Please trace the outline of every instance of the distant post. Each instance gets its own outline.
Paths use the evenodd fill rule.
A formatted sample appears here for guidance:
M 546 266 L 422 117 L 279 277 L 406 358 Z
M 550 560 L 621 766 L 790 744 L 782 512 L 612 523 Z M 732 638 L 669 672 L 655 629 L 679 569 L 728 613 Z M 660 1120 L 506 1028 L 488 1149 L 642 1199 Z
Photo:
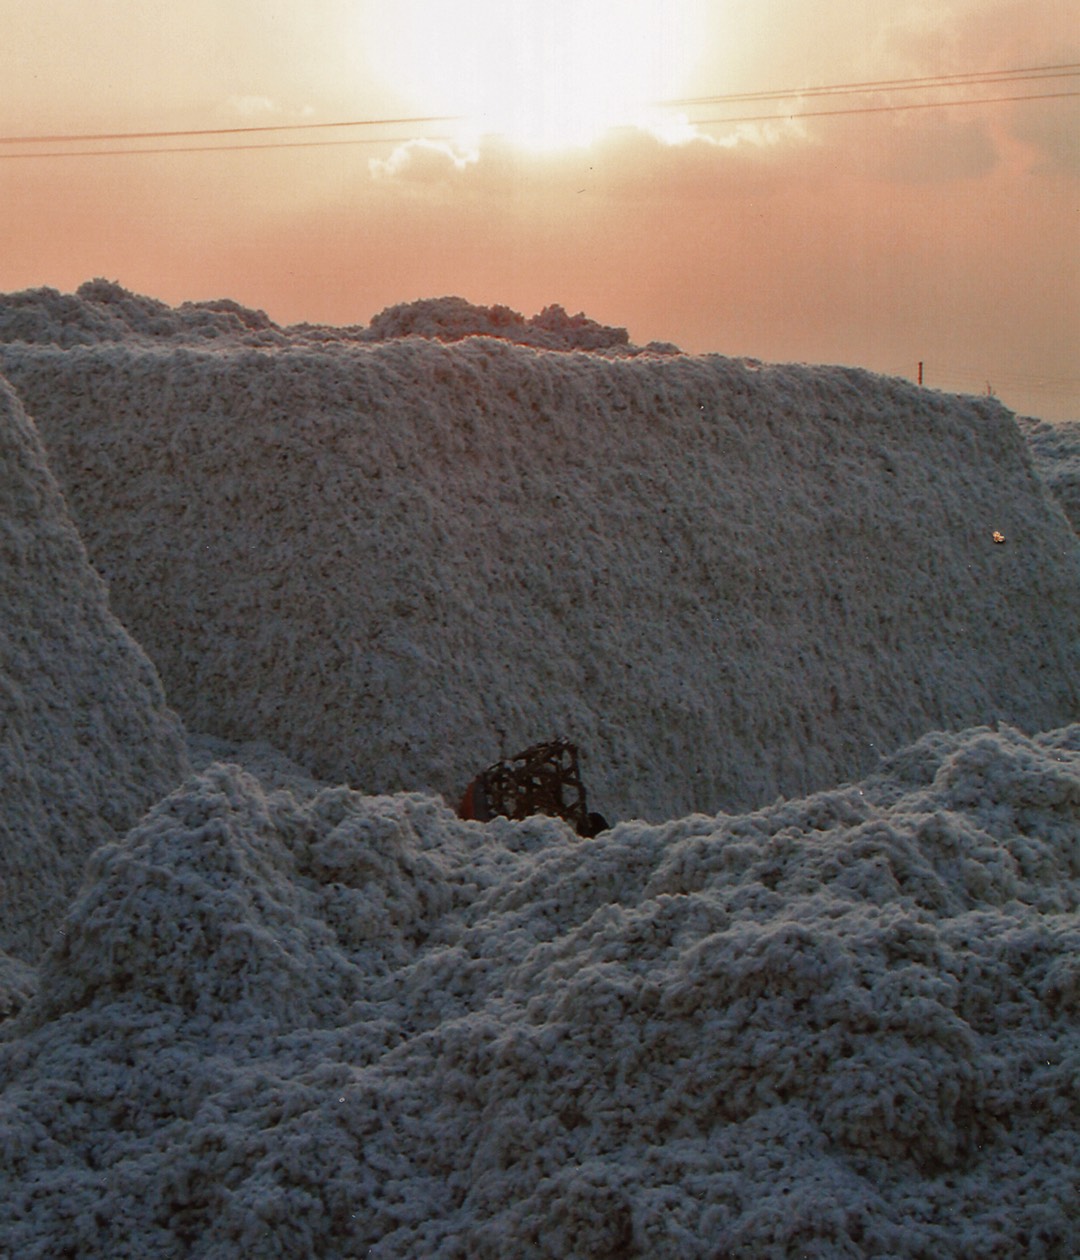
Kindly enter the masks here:
M 923 361 L 918 361 L 918 382 L 919 386 L 923 386 Z

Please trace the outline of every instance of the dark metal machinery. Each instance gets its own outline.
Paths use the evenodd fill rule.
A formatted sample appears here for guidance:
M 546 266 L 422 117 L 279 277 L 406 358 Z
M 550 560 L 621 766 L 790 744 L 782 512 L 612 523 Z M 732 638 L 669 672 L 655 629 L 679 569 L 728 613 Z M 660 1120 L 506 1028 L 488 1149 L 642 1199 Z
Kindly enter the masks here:
M 564 819 L 582 836 L 591 838 L 608 827 L 601 815 L 588 812 L 585 789 L 579 772 L 577 746 L 563 738 L 533 745 L 513 757 L 495 763 L 475 777 L 467 789 L 458 810 L 460 817 L 486 821 L 497 814 L 517 821 L 538 813 Z

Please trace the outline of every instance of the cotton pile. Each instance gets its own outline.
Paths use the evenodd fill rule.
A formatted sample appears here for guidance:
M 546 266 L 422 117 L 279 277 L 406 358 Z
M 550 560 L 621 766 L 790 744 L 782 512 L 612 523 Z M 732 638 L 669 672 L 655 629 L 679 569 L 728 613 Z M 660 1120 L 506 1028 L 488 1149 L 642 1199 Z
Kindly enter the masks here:
M 372 792 L 421 789 L 455 799 L 478 768 L 546 737 L 568 736 L 584 750 L 592 806 L 609 818 L 664 819 L 696 811 L 746 809 L 857 777 L 924 731 L 1003 722 L 1031 731 L 1059 727 L 1080 713 L 1080 546 L 1062 511 L 1037 475 L 1015 419 L 993 399 L 955 399 L 854 369 L 776 366 L 608 346 L 603 352 L 555 351 L 484 335 L 449 341 L 411 335 L 377 341 L 264 327 L 265 316 L 228 310 L 148 315 L 131 294 L 90 286 L 62 319 L 20 298 L 0 361 L 38 425 L 94 565 L 108 583 L 113 609 L 150 656 L 187 728 L 231 740 L 266 740 L 318 776 Z M 387 317 L 383 331 L 468 327 L 456 302 Z M 212 345 L 184 329 L 195 316 L 235 321 L 273 344 L 222 334 Z M 103 329 L 96 344 L 67 344 L 67 325 Z
M 552 307 L 531 319 L 450 299 L 391 308 L 365 329 L 285 328 L 232 302 L 166 305 L 96 280 L 72 296 L 39 289 L 0 302 L 0 627 L 0 1256 L 217 1260 L 307 1255 L 375 1260 L 1076 1259 L 1080 1235 L 1080 544 L 1067 516 L 1070 441 L 983 399 L 950 398 L 862 372 L 685 356 Z M 488 760 L 557 733 L 580 742 L 590 806 L 621 822 L 585 841 L 556 819 L 462 821 L 447 803 Z
M 1080 420 L 1051 424 L 1028 417 L 1018 417 L 1018 423 L 1029 445 L 1034 463 L 1040 477 L 1063 508 L 1076 532 L 1080 534 Z
M 263 312 L 249 309 L 229 299 L 184 303 L 176 309 L 154 298 L 128 292 L 116 283 L 100 279 L 83 284 L 75 294 L 63 294 L 48 287 L 0 296 L 0 341 L 57 345 L 66 348 L 107 343 L 225 345 L 268 347 L 325 342 L 370 342 L 415 335 L 453 341 L 484 334 L 552 350 L 631 349 L 627 329 L 602 325 L 581 313 L 572 316 L 555 303 L 529 319 L 505 306 L 481 307 L 460 298 L 429 299 L 392 306 L 376 315 L 368 326 L 330 327 L 308 324 L 282 329 Z M 655 343 L 649 348 L 677 353 L 673 345 Z
M 189 769 L 181 722 L 167 709 L 161 684 L 150 662 L 109 610 L 104 586 L 92 569 L 45 458 L 39 437 L 9 385 L 0 377 L 0 1016 L 28 984 L 23 968 L 2 956 L 12 952 L 25 962 L 39 956 L 78 885 L 85 857 L 97 846 L 124 833 L 157 800 L 180 782 Z
M 6 1187 L 0 1249 L 18 1257 L 91 1256 L 650 1257 L 1073 1257 L 1080 1240 L 1080 725 L 1030 738 L 1010 729 L 928 735 L 862 782 L 748 814 L 629 824 L 582 842 L 557 820 L 464 824 L 431 796 L 371 797 L 334 787 L 306 799 L 266 790 L 237 766 L 217 763 L 159 804 L 124 840 L 98 849 L 31 998 L 0 1045 L 0 1179 Z

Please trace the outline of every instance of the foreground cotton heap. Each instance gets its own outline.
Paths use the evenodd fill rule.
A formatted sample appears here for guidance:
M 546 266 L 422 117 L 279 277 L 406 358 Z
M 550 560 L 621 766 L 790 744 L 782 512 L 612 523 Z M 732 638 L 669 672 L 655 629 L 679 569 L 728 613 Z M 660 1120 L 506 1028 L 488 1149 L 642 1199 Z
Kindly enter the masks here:
M 338 787 L 305 799 L 265 791 L 238 767 L 217 764 L 159 805 L 123 842 L 101 848 L 0 1059 L 0 1174 L 8 1190 L 0 1241 L 15 1256 L 338 1255 L 385 1257 L 1072 1256 L 1080 1242 L 1080 1039 L 1080 725 L 1032 740 L 1010 731 L 928 736 L 865 782 L 741 816 L 622 825 L 594 841 L 579 841 L 558 821 L 461 823 L 431 797 L 366 797 Z

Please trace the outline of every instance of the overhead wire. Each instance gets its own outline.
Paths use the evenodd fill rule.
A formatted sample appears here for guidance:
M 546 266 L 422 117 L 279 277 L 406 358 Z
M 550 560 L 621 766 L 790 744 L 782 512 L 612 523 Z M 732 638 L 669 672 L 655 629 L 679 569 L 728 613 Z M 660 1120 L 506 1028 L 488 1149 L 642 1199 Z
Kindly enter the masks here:
M 0 160 L 60 157 L 84 157 L 158 155 L 263 151 L 377 144 L 402 144 L 418 138 L 414 135 L 396 136 L 368 136 L 334 140 L 286 141 L 260 143 L 154 146 L 77 150 L 56 150 L 33 152 L 0 153 Z M 429 139 L 449 137 L 427 137 Z M 341 126 L 347 124 L 327 124 Z
M 432 123 L 444 123 L 457 121 L 457 116 L 426 115 L 409 117 L 252 125 L 210 128 L 91 133 L 66 133 L 49 135 L 13 136 L 0 137 L 0 144 L 63 143 L 222 136 L 289 131 L 304 131 L 346 128 L 390 126 L 414 126 Z
M 734 93 L 672 99 L 668 104 L 686 108 L 771 101 L 782 102 L 857 95 L 864 96 L 913 91 L 948 90 L 1080 77 L 1080 63 L 1058 63 L 1047 65 L 896 79 L 868 80 L 842 84 L 780 89 L 748 93 Z M 1080 89 L 1066 89 L 1052 92 L 1029 92 L 911 102 L 854 105 L 840 108 L 816 109 L 794 108 L 786 112 L 694 119 L 695 124 L 701 126 L 770 121 L 786 119 L 897 112 L 1080 96 Z
M 907 102 L 899 104 L 854 106 L 840 109 L 806 110 L 802 109 L 781 113 L 717 117 L 693 120 L 695 125 L 703 126 L 757 122 L 778 121 L 837 116 L 898 112 L 1023 101 L 1057 99 L 1080 96 L 1080 89 L 1050 93 L 1029 93 L 1007 96 L 999 96 L 925 102 Z
M 658 103 L 670 107 L 772 99 L 778 100 L 823 95 L 863 94 L 872 92 L 922 90 L 937 87 L 948 88 L 1037 79 L 1072 77 L 1080 75 L 1080 63 L 1057 63 L 1048 65 L 986 71 L 959 72 L 942 75 L 858 81 L 849 83 L 785 88 L 751 92 L 729 93 L 667 99 Z
M 424 115 L 409 117 L 350 119 L 320 122 L 267 124 L 206 128 L 1 136 L 0 145 L 16 151 L 0 152 L 0 160 L 251 151 L 262 149 L 289 149 L 382 143 L 392 144 L 420 138 L 447 139 L 448 135 L 433 136 L 419 129 L 435 125 L 445 128 L 462 119 L 457 115 Z M 1046 65 L 895 79 L 885 79 L 764 91 L 679 98 L 656 102 L 656 107 L 690 109 L 770 101 L 781 102 L 911 91 L 948 90 L 1080 77 L 1080 63 L 1060 63 Z M 857 114 L 883 113 L 1066 98 L 1080 96 L 1079 88 L 1048 92 L 867 104 L 812 110 L 800 107 L 766 114 L 739 114 L 693 119 L 695 126 L 716 126 Z M 309 140 L 272 139 L 257 143 L 241 143 L 102 147 L 42 148 L 59 144 L 77 146 L 149 140 L 188 140 L 358 129 L 374 132 L 387 128 L 409 129 L 406 136 L 380 134 Z

